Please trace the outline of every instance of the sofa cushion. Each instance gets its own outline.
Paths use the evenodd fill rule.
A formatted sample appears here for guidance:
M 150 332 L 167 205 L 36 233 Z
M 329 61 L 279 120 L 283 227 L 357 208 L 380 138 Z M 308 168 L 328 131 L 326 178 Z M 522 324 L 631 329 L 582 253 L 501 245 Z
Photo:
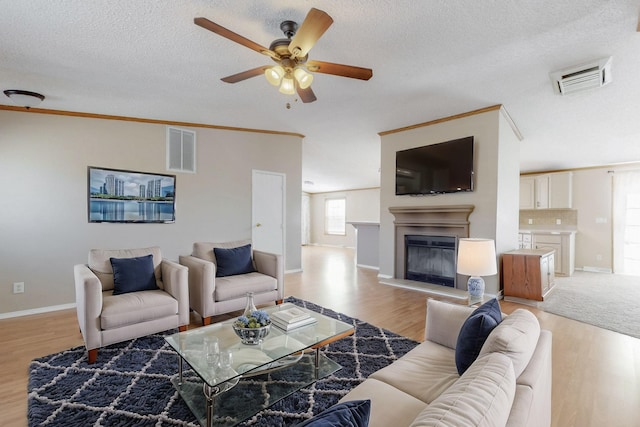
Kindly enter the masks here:
M 502 315 L 498 301 L 494 298 L 483 304 L 471 313 L 471 314 L 463 324 L 457 339 L 455 354 L 455 362 L 459 374 L 462 375 L 478 356 L 483 345 L 490 333 L 502 320 Z
M 357 386 L 339 401 L 342 402 L 353 400 L 371 399 L 371 413 L 369 421 L 369 427 L 390 427 L 408 426 L 422 410 L 427 407 L 426 403 L 411 396 L 384 382 L 369 377 L 362 383 Z
M 499 352 L 508 356 L 512 361 L 516 377 L 519 377 L 528 364 L 536 348 L 540 334 L 540 325 L 536 317 L 529 311 L 525 309 L 517 309 L 503 320 L 490 334 L 480 351 L 480 355 L 495 352 Z
M 154 290 L 152 291 L 145 291 L 128 293 L 119 295 L 112 295 L 110 291 L 103 292 L 103 305 L 100 320 L 100 326 L 102 330 L 108 330 L 163 318 L 171 316 L 175 316 L 178 312 L 178 301 L 169 294 L 161 290 Z
M 132 292 L 158 289 L 154 275 L 153 256 L 150 254 L 145 256 L 129 258 L 109 258 L 112 266 L 114 285 L 113 294 L 117 295 Z
M 225 249 L 227 248 L 213 248 L 216 260 L 216 277 L 223 277 L 249 273 L 255 271 L 252 260 L 251 253 L 251 245 L 250 244 L 239 247 Z
M 153 254 L 154 273 L 156 280 L 161 288 L 161 265 L 162 259 L 160 247 L 149 247 L 147 248 L 123 249 L 90 249 L 88 259 L 88 266 L 96 275 L 101 282 L 103 291 L 112 290 L 114 285 L 113 280 L 113 270 L 110 262 L 110 258 L 128 258 L 144 256 L 149 254 Z
M 492 427 L 505 426 L 512 406 L 515 394 L 515 376 L 511 360 L 503 354 L 493 353 L 479 357 L 459 379 L 459 380 L 434 401 L 415 418 L 410 427 Z
M 370 400 L 356 400 L 339 403 L 323 411 L 312 418 L 298 425 L 298 427 L 367 427 L 369 421 L 371 404 Z
M 261 293 L 277 290 L 277 280 L 270 276 L 256 272 L 216 278 L 213 298 L 216 302 L 229 300 L 237 298 L 241 298 L 245 299 L 247 292 L 253 292 L 257 295 Z
M 415 398 L 426 403 L 430 403 L 459 379 L 454 359 L 454 350 L 429 341 L 424 341 L 395 362 L 373 373 L 368 377 L 382 381 Z
M 211 262 L 216 263 L 216 259 L 213 250 L 215 248 L 231 248 L 243 246 L 252 242 L 247 239 L 243 240 L 224 242 L 219 243 L 209 242 L 195 242 L 193 245 L 192 256 Z

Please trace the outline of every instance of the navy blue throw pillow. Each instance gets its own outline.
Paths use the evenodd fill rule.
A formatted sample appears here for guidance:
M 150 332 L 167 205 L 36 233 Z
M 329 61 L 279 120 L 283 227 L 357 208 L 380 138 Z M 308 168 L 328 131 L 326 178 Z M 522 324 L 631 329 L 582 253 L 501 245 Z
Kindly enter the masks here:
M 114 286 L 113 295 L 125 294 L 126 293 L 147 290 L 153 290 L 158 289 L 155 278 L 153 260 L 153 254 L 145 256 L 129 258 L 110 258 L 114 276 Z
M 456 346 L 455 355 L 456 368 L 461 376 L 477 358 L 482 347 L 491 331 L 502 321 L 502 313 L 498 302 L 495 298 L 488 301 L 476 309 L 471 314 L 465 321 L 459 333 Z
M 240 274 L 249 273 L 255 271 L 253 265 L 251 255 L 251 244 L 247 244 L 247 245 L 239 247 L 227 249 L 223 248 L 213 248 L 216 260 L 216 277 L 222 277 Z
M 370 414 L 370 408 L 371 404 L 370 400 L 356 400 L 339 403 L 327 409 L 310 419 L 295 427 L 364 427 L 368 426 Z

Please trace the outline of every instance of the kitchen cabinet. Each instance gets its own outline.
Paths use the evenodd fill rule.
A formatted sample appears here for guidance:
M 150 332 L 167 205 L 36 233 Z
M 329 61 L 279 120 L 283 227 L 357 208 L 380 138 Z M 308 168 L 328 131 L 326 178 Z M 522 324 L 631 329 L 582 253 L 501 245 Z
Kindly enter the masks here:
M 571 232 L 536 232 L 532 234 L 532 249 L 551 250 L 555 250 L 555 274 L 559 275 L 570 276 L 575 272 L 575 233 Z
M 503 289 L 505 297 L 509 296 L 539 301 L 543 301 L 545 296 L 553 286 L 555 278 L 554 269 L 555 259 L 553 250 L 541 249 L 522 249 L 505 253 L 502 258 L 503 276 Z
M 520 177 L 520 209 L 535 209 L 535 178 L 530 176 Z
M 568 209 L 572 207 L 572 172 L 559 172 L 546 174 L 524 176 L 520 178 L 520 209 L 543 209 L 566 208 Z
M 518 234 L 518 245 L 519 249 L 532 249 L 532 234 L 528 232 L 522 233 L 524 232 L 522 232 Z

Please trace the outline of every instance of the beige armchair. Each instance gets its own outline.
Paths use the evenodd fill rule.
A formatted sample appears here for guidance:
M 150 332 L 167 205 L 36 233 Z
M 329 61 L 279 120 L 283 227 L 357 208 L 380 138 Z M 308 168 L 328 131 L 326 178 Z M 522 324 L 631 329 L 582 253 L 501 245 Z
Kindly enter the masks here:
M 100 347 L 175 328 L 185 331 L 189 321 L 188 288 L 188 275 L 187 268 L 177 263 L 162 258 L 160 248 L 151 248 L 111 250 L 93 249 L 89 252 L 88 265 L 80 264 L 74 266 L 77 315 L 80 328 L 88 353 L 88 363 L 94 363 Z M 152 269 L 152 276 L 148 276 L 150 285 L 158 289 L 122 292 L 120 275 L 115 286 L 118 292 L 114 292 L 114 272 L 111 262 L 111 258 L 130 260 L 137 257 L 143 257 L 152 255 L 152 266 L 149 265 L 149 259 L 144 259 L 145 266 Z M 118 267 L 118 275 L 123 272 L 124 267 Z
M 214 248 L 228 249 L 241 247 L 250 244 L 249 240 L 221 243 L 199 242 L 194 243 L 192 254 L 188 256 L 179 256 L 179 263 L 189 268 L 189 293 L 190 307 L 202 317 L 204 326 L 210 324 L 212 316 L 239 310 L 245 308 L 247 292 L 253 292 L 255 305 L 273 302 L 280 304 L 284 297 L 284 275 L 283 256 L 256 250 L 251 250 L 251 262 L 255 271 L 246 273 L 217 277 L 216 273 L 219 267 L 215 256 Z

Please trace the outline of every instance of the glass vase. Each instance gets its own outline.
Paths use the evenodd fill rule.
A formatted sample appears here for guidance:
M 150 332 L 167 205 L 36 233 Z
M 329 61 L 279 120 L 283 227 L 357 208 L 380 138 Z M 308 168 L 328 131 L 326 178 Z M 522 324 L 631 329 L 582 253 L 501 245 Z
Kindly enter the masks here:
M 254 294 L 253 292 L 247 292 L 246 295 L 247 300 L 246 301 L 246 305 L 244 310 L 243 315 L 247 317 L 250 317 L 251 313 L 257 310 L 253 300 Z

